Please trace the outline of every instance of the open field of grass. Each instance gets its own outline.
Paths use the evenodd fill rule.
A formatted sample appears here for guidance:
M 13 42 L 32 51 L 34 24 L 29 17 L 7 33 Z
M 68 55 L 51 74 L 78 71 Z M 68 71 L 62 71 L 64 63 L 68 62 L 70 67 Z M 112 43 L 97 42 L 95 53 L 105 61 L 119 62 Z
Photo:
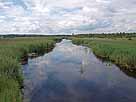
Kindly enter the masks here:
M 0 39 L 0 102 L 22 102 L 22 97 L 21 88 L 23 87 L 22 83 L 23 79 L 21 67 L 21 63 L 23 60 L 28 58 L 28 54 L 33 53 L 39 54 L 43 54 L 48 51 L 51 50 L 56 42 L 61 40 L 61 37 L 19 37 L 17 38 L 12 38 Z M 132 39 L 124 38 L 116 38 L 112 39 L 106 38 L 90 38 L 82 37 L 84 38 L 76 37 L 72 37 L 68 39 L 72 39 L 73 43 L 90 47 L 92 49 L 96 56 L 106 59 L 107 59 L 124 68 L 132 70 L 136 70 L 136 38 L 130 38 Z
M 91 48 L 92 48 L 92 49 L 96 56 L 110 60 L 116 64 L 122 67 L 130 69 L 135 69 L 136 71 L 136 38 L 126 39 L 128 38 L 118 38 L 114 39 L 98 38 L 72 38 L 73 42 L 76 44 L 82 44 L 87 46 Z
M 54 47 L 54 45 L 58 39 L 58 38 L 38 38 L 34 38 L 30 37 L 32 38 L 22 38 L 4 39 L 0 39 L 0 102 L 20 102 L 22 101 L 22 97 L 21 88 L 23 83 L 22 82 L 23 80 L 21 68 L 21 61 L 23 58 L 27 58 L 29 52 L 30 53 L 35 53 L 39 54 L 44 53 L 48 50 Z

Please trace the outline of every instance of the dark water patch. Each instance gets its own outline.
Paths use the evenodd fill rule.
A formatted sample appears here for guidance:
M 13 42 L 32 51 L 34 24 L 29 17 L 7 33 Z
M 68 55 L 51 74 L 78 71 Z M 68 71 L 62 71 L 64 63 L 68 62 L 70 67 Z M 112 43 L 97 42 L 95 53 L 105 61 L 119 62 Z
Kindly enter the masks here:
M 25 77 L 24 84 L 24 102 L 136 102 L 136 79 L 133 78 L 126 74 L 122 71 L 115 65 L 111 63 L 103 62 L 95 56 L 89 48 L 72 44 L 72 42 L 68 40 L 64 40 L 60 43 L 57 43 L 55 48 L 49 53 L 34 59 L 28 59 L 28 64 L 24 65 L 23 66 L 23 72 Z

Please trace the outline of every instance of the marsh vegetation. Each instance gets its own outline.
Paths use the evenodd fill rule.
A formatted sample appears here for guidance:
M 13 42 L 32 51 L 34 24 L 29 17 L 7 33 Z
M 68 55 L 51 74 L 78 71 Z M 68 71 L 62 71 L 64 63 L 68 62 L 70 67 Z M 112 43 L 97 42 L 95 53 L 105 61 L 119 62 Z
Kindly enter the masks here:
M 55 43 L 56 43 L 57 39 L 58 38 L 36 38 L 30 37 L 32 38 L 19 38 L 5 39 L 1 39 L 0 42 L 0 102 L 21 102 L 22 100 L 22 95 L 21 90 L 23 86 L 23 78 L 22 74 L 21 65 L 22 61 L 23 61 L 27 60 L 29 52 L 30 53 L 32 53 L 41 54 L 46 52 L 53 48 Z
M 92 49 L 96 56 L 109 60 L 120 66 L 125 68 L 132 69 L 132 70 L 135 69 L 136 71 L 136 38 L 131 38 L 131 40 L 130 40 L 126 38 L 118 38 L 114 39 L 112 38 L 108 39 L 110 38 L 72 38 L 72 39 L 75 44 L 79 44 L 88 46 L 88 47 L 92 48 Z
M 27 36 L 17 37 L 16 36 L 10 37 L 12 36 L 1 37 L 0 42 L 0 102 L 22 102 L 22 97 L 23 93 L 22 92 L 24 76 L 23 77 L 21 66 L 22 68 L 22 64 L 26 64 L 29 57 L 36 57 L 45 53 L 49 51 L 54 48 L 55 43 L 59 41 L 63 38 L 71 39 L 74 44 L 86 46 L 89 48 L 91 48 L 93 52 L 96 56 L 97 57 L 105 61 L 106 60 L 110 61 L 115 64 L 118 65 L 121 70 L 129 76 L 136 77 L 136 40 L 135 33 L 129 34 L 120 33 L 116 34 L 101 34 L 103 35 L 96 34 L 88 35 L 90 34 L 84 35 L 77 35 L 65 36 L 67 35 L 61 36 L 41 36 L 32 37 L 34 36 L 26 37 Z M 81 63 L 77 61 L 77 59 L 73 60 L 75 58 L 80 56 L 81 57 L 80 55 L 72 55 L 70 54 L 74 53 L 72 49 L 77 47 L 74 46 L 76 45 L 71 44 L 71 43 L 67 45 L 66 41 L 62 47 L 62 51 L 66 53 L 64 55 L 61 52 L 61 46 L 59 50 L 59 46 L 57 47 L 57 51 L 53 51 L 55 52 L 51 54 L 56 57 L 57 57 L 59 51 L 61 56 L 61 53 L 63 56 L 58 58 L 59 60 L 54 59 L 52 63 L 53 63 L 60 60 L 61 65 L 62 64 L 61 60 L 65 59 L 66 60 L 66 65 L 69 63 L 80 64 Z M 68 62 L 65 58 L 65 55 L 70 56 L 72 56 L 73 59 L 68 59 Z M 92 67 L 93 65 L 94 64 L 86 60 L 81 62 L 82 63 L 87 63 L 85 62 L 91 63 Z M 89 58 L 89 54 L 88 53 L 86 57 L 83 58 Z M 80 72 L 84 72 L 82 68 Z M 96 69 L 101 70 L 103 69 L 96 68 Z M 78 52 L 77 50 L 73 50 L 76 52 Z M 68 50 L 64 50 L 63 48 L 67 49 Z M 88 65 L 88 69 L 89 71 L 89 67 Z M 95 58 L 94 55 L 93 58 Z M 99 64 L 98 67 L 100 67 Z M 92 71 L 89 72 L 92 73 Z M 68 52 L 71 51 L 73 52 Z

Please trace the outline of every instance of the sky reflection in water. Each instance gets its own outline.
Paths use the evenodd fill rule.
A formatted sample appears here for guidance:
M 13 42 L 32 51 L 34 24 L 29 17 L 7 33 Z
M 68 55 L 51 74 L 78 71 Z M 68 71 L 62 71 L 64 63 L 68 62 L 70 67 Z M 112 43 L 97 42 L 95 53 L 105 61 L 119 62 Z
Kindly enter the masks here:
M 25 87 L 24 92 L 24 102 L 136 102 L 136 80 L 133 78 L 128 76 L 121 71 L 117 66 L 113 64 L 109 66 L 107 66 L 107 64 L 102 62 L 98 59 L 97 59 L 89 48 L 81 46 L 77 46 L 71 43 L 72 42 L 68 40 L 64 40 L 61 42 L 56 44 L 56 46 L 53 51 L 40 57 L 33 59 L 29 59 L 28 64 L 24 65 L 23 64 L 23 69 L 25 78 L 24 83 Z

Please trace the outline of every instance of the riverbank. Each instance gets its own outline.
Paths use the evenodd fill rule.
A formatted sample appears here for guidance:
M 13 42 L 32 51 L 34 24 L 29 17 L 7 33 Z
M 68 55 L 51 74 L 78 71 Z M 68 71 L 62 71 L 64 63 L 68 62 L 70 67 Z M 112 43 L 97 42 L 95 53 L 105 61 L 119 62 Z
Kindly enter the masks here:
M 92 48 L 93 51 L 96 56 L 103 59 L 107 59 L 113 62 L 117 65 L 123 68 L 125 68 L 131 70 L 136 70 L 136 38 L 130 39 L 132 40 L 124 39 L 114 39 L 98 38 L 72 38 L 73 43 L 81 45 L 84 45 L 89 47 Z
M 49 38 L 45 37 L 41 38 L 35 38 L 30 37 L 26 38 L 21 38 L 5 39 L 1 39 L 0 42 L 0 102 L 22 102 L 22 97 L 21 88 L 23 87 L 22 83 L 23 79 L 21 67 L 21 64 L 23 59 L 27 60 L 29 54 L 33 53 L 38 54 L 36 55 L 42 54 L 47 52 L 53 48 L 56 42 L 60 40 L 59 38 Z

